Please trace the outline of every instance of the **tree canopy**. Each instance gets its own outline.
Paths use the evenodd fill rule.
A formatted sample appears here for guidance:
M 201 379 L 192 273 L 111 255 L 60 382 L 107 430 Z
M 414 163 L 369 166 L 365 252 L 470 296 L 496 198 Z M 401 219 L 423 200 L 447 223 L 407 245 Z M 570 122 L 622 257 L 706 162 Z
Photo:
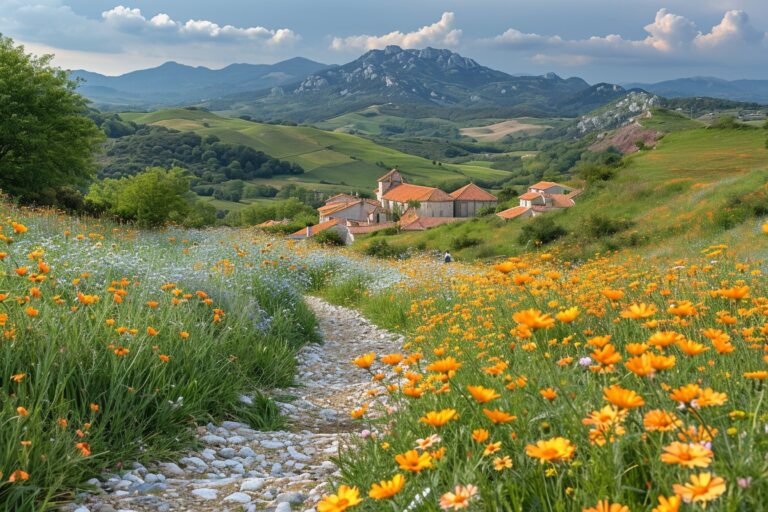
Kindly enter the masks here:
M 26 53 L 23 46 L 15 46 L 12 40 L 0 35 L 0 189 L 27 202 L 55 203 L 56 189 L 66 185 L 83 185 L 95 173 L 94 156 L 104 135 L 87 116 L 87 101 L 75 91 L 76 83 L 70 80 L 65 71 L 51 65 L 51 56 L 37 57 Z

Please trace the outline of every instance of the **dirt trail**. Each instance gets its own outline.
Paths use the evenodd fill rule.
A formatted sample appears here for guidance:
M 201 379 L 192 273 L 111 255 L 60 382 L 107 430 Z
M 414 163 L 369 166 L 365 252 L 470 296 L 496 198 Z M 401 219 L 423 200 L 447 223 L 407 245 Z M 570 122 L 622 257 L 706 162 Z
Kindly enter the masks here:
M 352 357 L 367 352 L 388 353 L 398 350 L 402 343 L 401 337 L 377 328 L 353 310 L 332 305 L 311 296 L 307 301 L 317 316 L 324 344 L 305 346 L 298 354 L 297 386 L 271 392 L 287 420 L 286 430 L 267 432 L 254 430 L 243 424 L 230 422 L 198 428 L 197 435 L 204 449 L 186 455 L 173 462 L 159 462 L 146 467 L 136 464 L 133 470 L 123 475 L 108 475 L 97 484 L 103 492 L 85 497 L 80 504 L 70 507 L 78 512 L 151 511 L 266 511 L 289 512 L 293 510 L 315 511 L 314 506 L 327 490 L 328 482 L 337 475 L 337 468 L 331 460 L 351 436 L 360 435 L 359 428 L 352 423 L 350 414 L 362 401 L 372 387 L 369 376 L 350 364 Z

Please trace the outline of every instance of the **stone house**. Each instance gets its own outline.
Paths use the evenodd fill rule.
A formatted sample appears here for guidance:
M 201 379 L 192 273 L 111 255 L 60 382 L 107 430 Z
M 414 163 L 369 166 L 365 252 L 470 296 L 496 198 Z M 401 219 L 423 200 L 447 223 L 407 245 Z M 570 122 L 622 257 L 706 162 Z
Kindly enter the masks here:
M 542 181 L 530 186 L 527 192 L 519 196 L 519 205 L 496 214 L 506 220 L 532 217 L 551 210 L 569 208 L 575 205 L 575 198 L 583 191 L 553 182 Z

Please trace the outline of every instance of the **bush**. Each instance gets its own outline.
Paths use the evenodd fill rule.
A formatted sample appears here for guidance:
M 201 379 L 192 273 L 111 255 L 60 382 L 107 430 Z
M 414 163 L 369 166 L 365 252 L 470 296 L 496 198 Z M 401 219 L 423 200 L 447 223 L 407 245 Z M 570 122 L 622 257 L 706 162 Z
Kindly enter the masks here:
M 367 255 L 382 258 L 394 258 L 403 256 L 406 252 L 404 250 L 398 247 L 392 246 L 385 240 L 381 239 L 376 239 L 369 246 L 365 248 L 364 253 Z
M 328 246 L 342 246 L 346 244 L 340 234 L 336 230 L 328 229 L 313 236 L 312 239 L 317 243 L 321 245 Z
M 462 234 L 451 240 L 450 245 L 451 249 L 457 251 L 462 249 L 479 245 L 482 241 L 480 239 L 472 237 L 466 234 Z
M 559 225 L 548 215 L 544 215 L 535 218 L 527 222 L 522 228 L 517 240 L 522 246 L 532 242 L 536 244 L 545 245 L 565 235 L 566 233 L 565 229 Z
M 598 239 L 613 235 L 629 228 L 633 224 L 629 221 L 610 218 L 600 214 L 593 214 L 588 220 L 585 227 L 587 234 L 593 238 Z

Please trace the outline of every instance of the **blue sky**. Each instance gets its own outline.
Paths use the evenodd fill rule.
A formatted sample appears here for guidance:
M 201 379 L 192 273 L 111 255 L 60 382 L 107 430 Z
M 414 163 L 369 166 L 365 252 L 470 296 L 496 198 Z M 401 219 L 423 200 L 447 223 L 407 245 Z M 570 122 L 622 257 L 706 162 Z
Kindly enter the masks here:
M 654 81 L 684 76 L 703 75 L 727 78 L 768 78 L 768 2 L 764 0 L 544 0 L 530 1 L 508 0 L 215 0 L 0 0 L 0 31 L 36 52 L 56 53 L 56 63 L 67 68 L 83 68 L 111 75 L 172 61 L 218 68 L 234 62 L 269 63 L 299 55 L 328 63 L 345 63 L 367 50 L 391 44 L 417 48 L 429 46 L 450 48 L 483 64 L 511 73 L 540 74 L 552 71 L 564 76 L 581 76 L 592 82 Z

